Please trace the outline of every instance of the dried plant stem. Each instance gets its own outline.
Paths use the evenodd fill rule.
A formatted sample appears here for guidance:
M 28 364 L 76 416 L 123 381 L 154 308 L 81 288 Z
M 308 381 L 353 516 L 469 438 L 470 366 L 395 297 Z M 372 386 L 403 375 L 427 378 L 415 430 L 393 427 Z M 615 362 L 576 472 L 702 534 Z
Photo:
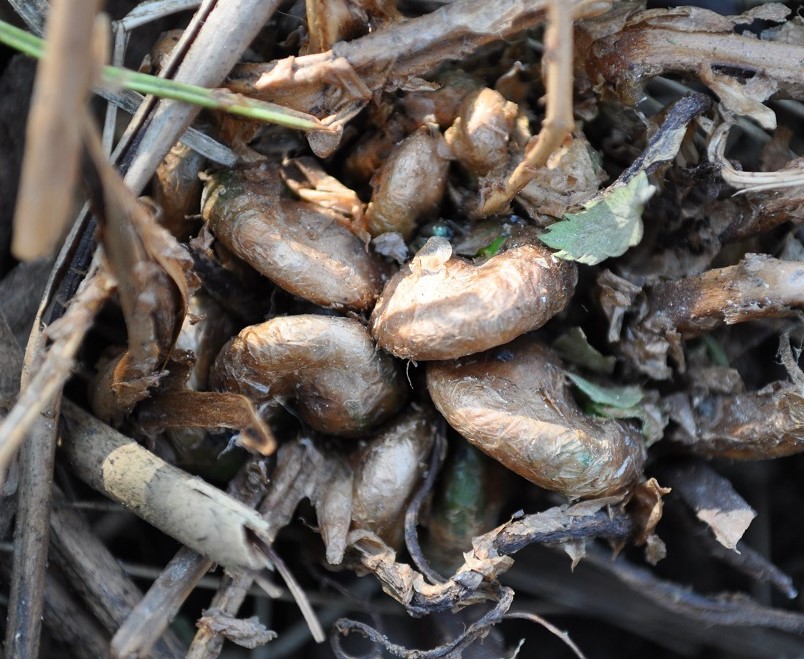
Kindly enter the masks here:
M 592 43 L 582 43 L 579 49 L 586 72 L 593 84 L 608 83 L 627 93 L 651 77 L 670 72 L 698 72 L 705 61 L 726 69 L 735 69 L 763 74 L 778 84 L 780 96 L 790 98 L 804 99 L 804 71 L 800 64 L 804 57 L 804 45 L 766 40 L 759 41 L 754 35 L 745 36 L 731 32 L 691 31 L 687 29 L 665 29 L 647 21 L 634 24 Z
M 730 185 L 738 189 L 738 194 L 752 193 L 770 190 L 794 189 L 788 202 L 791 207 L 801 205 L 802 191 L 804 184 L 804 171 L 801 158 L 794 160 L 781 170 L 766 172 L 750 172 L 735 168 L 726 157 L 726 150 L 729 134 L 734 124 L 725 122 L 715 129 L 709 140 L 707 154 L 710 160 L 720 166 L 723 179 Z
M 256 512 L 203 481 L 175 468 L 67 400 L 63 409 L 69 440 L 65 444 L 66 455 L 77 475 L 94 488 L 126 507 L 146 521 L 197 552 L 226 567 L 234 569 L 262 569 L 270 564 L 262 544 L 267 545 L 270 528 Z
M 310 491 L 296 495 L 288 491 L 291 483 L 303 490 L 306 486 L 304 482 L 311 472 L 323 467 L 320 461 L 324 458 L 308 440 L 290 445 L 279 457 L 280 466 L 285 459 L 292 469 L 277 469 L 271 492 L 263 501 L 258 510 L 272 530 L 271 539 L 286 525 L 301 497 L 315 498 Z M 273 597 L 271 586 L 264 578 L 256 579 L 253 573 L 233 573 L 223 580 L 209 608 L 218 609 L 229 615 L 236 615 L 252 583 L 257 580 L 262 589 Z M 193 659 L 212 659 L 220 654 L 224 638 L 209 627 L 201 627 L 196 634 L 188 655 Z M 305 594 L 298 586 L 286 567 L 277 563 L 281 575 L 286 581 L 289 590 L 302 611 L 311 633 L 318 642 L 323 641 L 324 635 Z M 318 467 L 311 467 L 314 462 Z
M 6 634 L 5 652 L 7 657 L 38 657 L 41 621 L 45 595 L 45 578 L 48 550 L 48 531 L 51 497 L 51 484 L 55 455 L 55 434 L 60 394 L 60 389 L 56 394 L 55 400 L 51 399 L 37 412 L 20 457 L 20 478 L 17 494 L 17 510 L 13 557 L 13 565 Z
M 220 84 L 279 4 L 278 0 L 232 0 L 228 2 L 218 1 L 212 9 L 176 70 L 175 80 L 203 87 L 216 87 Z M 150 122 L 143 131 L 125 177 L 126 182 L 135 194 L 139 194 L 155 171 L 158 165 L 201 108 L 174 101 L 159 101 L 150 117 Z
M 647 291 L 641 304 L 638 316 L 631 322 L 620 343 L 623 353 L 633 358 L 640 369 L 658 379 L 669 378 L 672 371 L 667 362 L 669 355 L 684 371 L 685 365 L 683 339 L 697 336 L 722 326 L 765 318 L 800 316 L 804 310 L 804 289 L 800 283 L 804 274 L 804 265 L 800 262 L 779 260 L 763 254 L 748 254 L 740 263 L 734 266 L 710 270 L 701 274 L 674 281 L 660 283 Z
M 186 547 L 182 547 L 155 580 L 145 595 L 133 608 L 113 637 L 111 645 L 114 654 L 121 657 L 136 656 L 145 656 L 179 610 L 186 598 L 199 582 L 215 566 L 211 560 Z M 238 500 L 251 507 L 255 506 L 264 494 L 263 482 L 254 482 L 252 466 L 256 463 L 252 460 L 245 464 L 226 491 Z M 209 608 L 221 608 L 214 602 Z M 248 585 L 252 581 L 249 576 Z
M 79 291 L 58 326 L 52 325 L 48 334 L 53 341 L 36 374 L 23 389 L 16 404 L 0 424 L 0 473 L 3 473 L 29 429 L 44 410 L 48 408 L 59 394 L 71 371 L 75 355 L 96 314 L 112 292 L 113 286 L 112 279 L 102 271 L 96 271 L 95 275 L 85 279 Z
M 20 260 L 29 260 L 47 255 L 63 236 L 72 205 L 72 198 L 78 173 L 78 161 L 81 141 L 79 127 L 74 118 L 86 102 L 95 68 L 91 46 L 95 16 L 100 2 L 95 0 L 75 4 L 67 0 L 54 0 L 48 17 L 47 32 L 43 59 L 38 69 L 26 133 L 26 150 L 15 212 L 12 252 Z
M 181 606 L 203 576 L 215 566 L 213 562 L 187 547 L 182 547 L 159 575 L 147 592 L 134 606 L 116 631 L 111 643 L 111 651 L 116 657 L 147 656 L 153 646 L 162 634 Z
M 62 645 L 62 650 L 69 648 L 70 655 L 79 659 L 94 659 L 105 656 L 108 652 L 108 638 L 97 622 L 78 603 L 62 582 L 49 573 L 45 579 L 45 597 L 43 621 L 50 634 Z M 5 579 L 11 575 L 11 561 L 9 556 L 0 556 L 0 573 Z
M 111 89 L 124 88 L 144 94 L 150 94 L 160 98 L 171 99 L 210 109 L 213 109 L 245 117 L 257 121 L 263 121 L 301 130 L 330 130 L 313 116 L 276 105 L 236 95 L 224 89 L 210 89 L 113 66 L 104 66 L 101 71 L 101 85 Z M 44 49 L 42 40 L 0 20 L 0 42 L 18 49 L 31 57 L 44 58 Z M 51 103 L 58 109 L 60 105 Z
M 264 455 L 272 455 L 276 450 L 276 441 L 268 425 L 263 422 L 248 399 L 242 395 L 220 392 L 177 391 L 164 393 L 143 402 L 137 410 L 138 420 L 146 432 L 170 427 L 189 428 L 234 428 L 240 433 L 238 444 L 252 452 L 256 451 Z
M 679 426 L 671 436 L 673 440 L 683 444 L 692 452 L 701 456 L 743 460 L 761 460 L 785 456 L 804 452 L 804 395 L 800 387 L 789 383 L 778 382 L 759 391 L 727 395 L 712 395 L 693 400 L 691 407 L 684 410 L 689 422 Z
M 226 575 L 222 581 L 208 608 L 220 610 L 231 615 L 236 615 L 254 581 L 253 575 L 241 572 L 233 575 Z M 225 638 L 208 627 L 204 626 L 197 631 L 187 655 L 187 659 L 214 659 L 220 655 Z
M 548 621 L 535 613 L 527 612 L 510 612 L 503 617 L 506 619 L 521 619 L 530 621 L 540 625 L 560 640 L 580 659 L 586 659 L 585 656 L 574 642 L 572 641 L 567 632 L 560 630 Z
M 83 517 L 77 512 L 65 506 L 56 506 L 51 514 L 51 532 L 54 558 L 74 591 L 79 594 L 84 603 L 84 607 L 93 613 L 97 619 L 110 634 L 115 632 L 142 598 L 142 593 L 125 573 L 113 555 L 95 535 Z M 154 651 L 159 657 L 182 657 L 185 649 L 175 635 L 167 633 Z M 160 637 L 162 629 L 153 641 Z
M 785 261 L 758 254 L 749 254 L 737 265 L 708 271 L 700 275 L 655 286 L 648 295 L 650 314 L 643 322 L 644 327 L 664 326 L 668 330 L 676 330 L 686 337 L 695 336 L 725 324 L 733 324 L 759 318 L 799 315 L 804 308 L 804 264 L 793 261 Z
M 90 278 L 77 306 L 72 306 L 67 327 L 61 325 L 61 337 L 53 336 L 55 345 L 42 365 L 33 363 L 43 345 L 37 322 L 29 343 L 22 395 L 0 426 L 0 474 L 4 474 L 19 445 L 30 431 L 21 458 L 17 520 L 6 648 L 7 656 L 37 657 L 43 602 L 51 491 L 60 391 L 70 373 L 74 356 L 95 313 L 109 293 L 110 287 L 98 286 L 98 281 Z M 65 0 L 54 2 L 48 20 L 46 54 L 38 72 L 34 99 L 28 121 L 26 152 L 15 217 L 13 250 L 18 257 L 28 259 L 47 254 L 62 236 L 73 201 L 73 189 L 78 170 L 80 135 L 75 117 L 85 104 L 94 68 L 91 45 L 97 0 L 74 6 Z M 35 366 L 39 367 L 34 377 L 27 381 Z
M 396 562 L 395 553 L 376 536 L 368 531 L 357 530 L 350 533 L 348 542 L 357 553 L 362 564 L 371 571 L 382 584 L 386 593 L 405 606 L 411 615 L 420 616 L 489 600 L 498 600 L 500 595 L 496 579 L 513 565 L 513 559 L 508 556 L 531 544 L 538 543 L 554 544 L 576 539 L 590 538 L 625 539 L 631 535 L 633 528 L 631 520 L 623 513 L 600 511 L 584 515 L 562 505 L 543 512 L 514 519 L 488 533 L 474 538 L 472 551 L 465 554 L 466 561 L 448 581 L 433 585 L 428 584 L 421 575 L 407 565 Z
M 275 9 L 275 4 L 252 0 L 232 0 L 217 12 L 213 11 L 201 25 L 199 35 L 204 34 L 194 41 L 187 61 L 182 63 L 183 81 L 202 86 L 214 86 L 220 84 L 258 30 Z M 134 194 L 138 194 L 144 187 L 160 162 L 198 111 L 194 106 L 172 103 L 170 111 L 161 112 L 159 117 L 141 124 L 143 136 L 137 143 L 139 156 L 133 155 L 135 171 L 125 179 Z M 35 334 L 39 334 L 38 323 L 54 306 L 59 295 L 63 295 L 62 304 L 71 299 L 81 278 L 73 269 L 80 273 L 87 265 L 76 265 L 76 255 L 91 253 L 93 225 L 86 214 L 82 213 L 80 222 L 76 223 L 63 248 L 45 292 L 35 326 Z M 18 404 L 11 412 L 17 416 L 11 421 L 8 416 L 0 426 L 0 475 L 4 471 L 24 434 L 24 422 L 30 425 L 31 421 L 24 405 Z M 52 357 L 34 379 L 40 386 L 46 382 L 48 372 L 59 370 L 62 382 L 50 381 L 48 391 L 31 392 L 29 396 L 39 405 L 56 390 L 60 389 L 69 372 L 69 363 L 56 364 L 59 350 L 64 354 L 66 346 L 52 346 Z M 215 53 L 219 56 L 210 64 L 209 53 Z M 117 159 L 122 158 L 128 150 L 121 148 Z M 66 347 L 77 348 L 80 339 Z
M 541 132 L 528 143 L 523 159 L 516 167 L 501 190 L 492 190 L 484 201 L 481 212 L 485 215 L 501 212 L 506 208 L 515 195 L 531 181 L 536 170 L 544 166 L 550 156 L 571 134 L 574 127 L 573 102 L 573 26 L 572 7 L 563 0 L 551 0 L 548 4 L 548 22 L 545 36 L 546 88 L 547 109 Z
M 28 436 L 22 452 L 15 545 L 6 647 L 8 656 L 37 656 L 45 573 L 52 479 L 58 414 L 62 387 L 71 372 L 74 356 L 96 313 L 111 292 L 112 284 L 101 272 L 86 279 L 69 309 L 58 325 L 51 325 L 53 345 L 32 379 L 24 383 L 22 392 L 15 405 L 0 425 L 0 474 L 4 474 L 20 443 Z M 34 370 L 32 363 L 40 349 L 42 335 L 34 332 L 29 343 L 26 365 L 28 374 Z
M 768 647 L 774 647 L 773 655 L 800 653 L 801 639 L 759 628 L 766 626 L 767 617 L 787 616 L 791 613 L 759 607 L 763 620 L 755 618 L 756 625 L 746 620 L 755 614 L 756 603 L 743 597 L 702 597 L 684 586 L 660 580 L 649 570 L 635 566 L 621 559 L 612 560 L 611 553 L 602 547 L 591 547 L 590 555 L 577 566 L 574 573 L 569 571 L 567 557 L 561 549 L 536 548 L 527 558 L 517 562 L 505 579 L 507 583 L 516 584 L 518 601 L 527 594 L 535 596 L 540 604 L 557 605 L 567 613 L 593 615 L 609 624 L 667 647 L 680 656 L 711 654 L 716 649 L 727 655 L 761 657 L 768 656 Z M 747 627 L 719 627 L 714 612 L 729 610 L 738 615 L 743 606 L 747 609 L 742 616 Z M 638 571 L 631 579 L 625 575 L 630 571 Z
M 418 75 L 426 73 L 445 59 L 458 60 L 485 44 L 525 30 L 542 22 L 550 0 L 458 0 L 424 16 L 395 24 L 388 28 L 362 38 L 336 44 L 332 51 L 335 57 L 345 57 L 355 69 L 375 69 L 379 63 L 382 69 L 393 63 L 393 75 Z M 564 3 L 571 15 L 595 15 L 609 8 L 610 2 L 591 0 L 572 0 Z M 394 49 L 388 48 L 388 43 L 394 43 Z
M 456 638 L 438 647 L 428 650 L 410 650 L 402 646 L 390 642 L 388 638 L 381 634 L 365 623 L 346 619 L 338 620 L 333 628 L 331 636 L 332 645 L 338 659 L 346 659 L 349 657 L 342 650 L 338 633 L 345 636 L 353 632 L 357 632 L 375 644 L 383 648 L 391 655 L 405 659 L 437 659 L 462 656 L 462 651 L 479 639 L 485 637 L 491 627 L 503 619 L 513 600 L 514 592 L 511 588 L 498 586 L 497 602 L 493 609 L 471 625 L 461 634 Z
M 521 32 L 542 22 L 548 0 L 456 0 L 427 15 L 395 23 L 387 28 L 351 41 L 336 43 L 330 51 L 261 64 L 241 64 L 235 68 L 227 86 L 235 91 L 277 102 L 298 109 L 318 107 L 317 116 L 333 115 L 342 122 L 355 114 L 372 98 L 372 93 L 384 89 L 392 92 L 412 76 L 424 75 L 447 60 L 457 60 L 487 43 Z M 570 17 L 580 18 L 599 14 L 610 7 L 610 2 L 593 0 L 571 0 L 562 5 Z
M 39 35 L 43 35 L 45 19 L 48 11 L 48 4 L 47 0 L 9 0 L 9 4 L 13 7 L 16 12 L 34 34 Z
M 417 529 L 419 512 L 424 501 L 431 493 L 447 454 L 447 446 L 445 430 L 443 424 L 439 429 L 431 451 L 430 461 L 426 477 L 411 501 L 405 513 L 404 524 L 404 532 L 405 544 L 417 569 L 428 579 L 433 583 L 442 583 L 446 580 L 437 571 L 432 568 L 423 553 L 419 542 Z
M 798 612 L 775 609 L 763 606 L 746 597 L 736 598 L 721 598 L 701 595 L 684 586 L 659 579 L 648 569 L 630 563 L 622 557 L 612 561 L 610 556 L 593 547 L 586 559 L 589 563 L 610 573 L 630 589 L 640 593 L 664 610 L 664 618 L 671 614 L 681 615 L 695 621 L 696 626 L 722 625 L 732 627 L 763 627 L 780 630 L 799 635 L 804 633 L 804 615 Z
M 71 593 L 53 576 L 47 575 L 45 586 L 46 598 L 44 610 L 44 623 L 51 635 L 61 644 L 70 647 L 70 655 L 78 659 L 97 659 L 108 654 L 108 637 L 93 618 L 75 600 Z

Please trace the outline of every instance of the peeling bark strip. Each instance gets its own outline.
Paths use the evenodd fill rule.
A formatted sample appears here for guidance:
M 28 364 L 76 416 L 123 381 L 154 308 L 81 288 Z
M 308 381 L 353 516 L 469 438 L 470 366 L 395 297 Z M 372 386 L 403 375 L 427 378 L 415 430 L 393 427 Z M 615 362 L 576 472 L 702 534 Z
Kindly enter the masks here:
M 172 466 L 66 400 L 63 411 L 69 438 L 65 443 L 67 457 L 79 477 L 100 492 L 125 506 L 146 521 L 173 538 L 223 566 L 235 569 L 257 570 L 268 566 L 269 561 L 260 548 L 261 543 L 268 544 L 270 527 L 256 512 L 198 478 L 191 476 Z

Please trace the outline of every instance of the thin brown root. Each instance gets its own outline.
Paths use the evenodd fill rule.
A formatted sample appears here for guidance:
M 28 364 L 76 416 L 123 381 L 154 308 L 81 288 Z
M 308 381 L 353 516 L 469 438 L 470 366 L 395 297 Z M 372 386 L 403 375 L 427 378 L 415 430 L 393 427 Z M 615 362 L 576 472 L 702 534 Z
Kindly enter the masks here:
M 551 623 L 542 617 L 534 613 L 526 612 L 514 612 L 505 614 L 504 619 L 521 619 L 533 622 L 541 626 L 558 638 L 580 659 L 587 659 L 579 647 L 572 641 L 567 632 L 562 631 L 556 627 Z
M 447 445 L 442 422 L 440 431 L 437 435 L 432 449 L 430 463 L 426 479 L 412 500 L 405 514 L 405 543 L 412 560 L 421 573 L 433 583 L 443 583 L 447 580 L 433 569 L 423 553 L 418 538 L 417 530 L 418 516 L 422 504 L 433 488 L 436 478 L 440 472 L 446 455 Z
M 513 600 L 514 590 L 503 586 L 499 591 L 499 598 L 495 607 L 480 619 L 468 627 L 466 631 L 455 639 L 445 644 L 429 650 L 411 650 L 389 641 L 387 637 L 381 634 L 367 624 L 347 619 L 342 619 L 336 622 L 330 637 L 331 645 L 336 656 L 340 659 L 354 659 L 341 648 L 339 634 L 345 636 L 353 632 L 357 632 L 397 657 L 405 659 L 440 659 L 444 657 L 460 656 L 462 651 L 476 641 L 485 637 L 493 626 L 506 617 L 506 613 Z

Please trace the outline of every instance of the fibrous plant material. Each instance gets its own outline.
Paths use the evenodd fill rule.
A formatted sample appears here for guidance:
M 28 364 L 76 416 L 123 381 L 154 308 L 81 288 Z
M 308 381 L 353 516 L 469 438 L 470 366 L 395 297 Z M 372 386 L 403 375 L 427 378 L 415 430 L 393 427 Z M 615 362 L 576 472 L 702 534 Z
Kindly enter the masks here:
M 81 600 L 83 605 L 110 635 L 114 634 L 140 602 L 143 595 L 79 512 L 69 508 L 68 503 L 61 492 L 56 490 L 59 505 L 51 514 L 51 528 L 52 544 L 51 561 L 60 568 L 60 572 Z M 176 658 L 182 654 L 181 641 L 163 626 L 152 638 L 155 653 Z
M 192 270 L 192 258 L 171 234 L 157 224 L 154 216 L 156 211 L 134 197 L 117 172 L 107 162 L 92 127 L 85 124 L 84 137 L 103 186 L 93 199 L 101 232 L 101 239 L 110 269 L 116 277 L 118 292 L 128 330 L 128 349 L 120 355 L 105 362 L 98 372 L 99 385 L 93 388 L 92 405 L 99 418 L 119 422 L 143 399 L 165 374 L 164 367 L 180 332 L 197 279 Z
M 161 574 L 116 630 L 110 644 L 112 652 L 117 656 L 130 656 L 137 653 L 147 653 L 164 631 L 166 626 L 203 576 L 214 567 L 214 563 L 184 546 L 165 567 Z
M 775 382 L 756 392 L 688 397 L 682 394 L 670 397 L 667 401 L 671 418 L 679 423 L 670 436 L 691 451 L 702 456 L 744 460 L 761 460 L 801 453 L 804 449 L 802 434 L 804 430 L 804 396 L 800 385 L 787 382 Z
M 473 0 L 460 0 L 440 8 L 428 15 L 396 23 L 380 33 L 373 33 L 349 42 L 341 42 L 325 53 L 295 57 L 264 64 L 243 64 L 235 68 L 228 85 L 233 91 L 274 101 L 295 109 L 315 107 L 320 116 L 333 116 L 340 125 L 354 117 L 370 100 L 373 92 L 382 89 L 392 91 L 403 86 L 406 80 L 433 70 L 445 59 L 459 59 L 483 45 L 541 23 L 545 16 L 547 1 L 523 3 L 518 0 L 500 0 L 490 3 Z M 609 7 L 609 3 L 592 0 L 574 0 L 566 5 L 566 11 L 575 18 L 598 15 Z M 328 140 L 322 144 L 311 143 L 314 152 L 321 156 L 331 155 L 339 141 Z
M 371 307 L 382 288 L 382 264 L 366 250 L 362 241 L 333 217 L 308 203 L 284 198 L 280 193 L 281 183 L 275 173 L 228 172 L 214 176 L 208 183 L 203 204 L 203 215 L 215 237 L 252 267 L 284 289 L 320 306 L 361 310 Z
M 59 321 L 50 325 L 47 330 L 47 337 L 52 341 L 47 354 L 37 366 L 37 372 L 26 384 L 14 406 L 0 423 L 0 475 L 4 478 L 4 472 L 15 453 L 26 432 L 38 419 L 41 411 L 48 408 L 56 398 L 60 399 L 60 391 L 70 374 L 75 355 L 96 314 L 113 291 L 114 282 L 108 274 L 102 271 L 93 271 L 92 275 L 87 279 L 76 297 L 76 301 Z
M 209 633 L 218 634 L 230 641 L 242 647 L 253 649 L 275 639 L 277 635 L 276 632 L 267 629 L 259 621 L 259 617 L 253 616 L 247 619 L 239 619 L 218 609 L 211 608 L 204 611 L 202 617 L 198 619 L 196 626 L 202 630 L 209 630 Z
M 423 471 L 422 467 L 432 447 L 436 428 L 436 421 L 433 415 L 412 408 L 407 415 L 385 428 L 368 442 L 365 448 L 354 454 L 353 461 L 355 468 L 354 493 L 351 506 L 352 527 L 368 529 L 393 543 L 394 535 L 400 536 L 402 514 Z
M 111 643 L 112 652 L 120 657 L 135 654 L 145 654 L 163 633 L 169 622 L 175 617 L 182 605 L 204 575 L 214 567 L 214 562 L 186 547 L 181 547 L 150 587 L 138 604 L 134 607 L 115 633 Z M 264 494 L 264 465 L 261 458 L 253 458 L 246 463 L 232 480 L 227 490 L 230 495 L 250 507 L 255 507 Z
M 594 419 L 583 414 L 572 399 L 560 362 L 550 350 L 528 336 L 495 350 L 454 361 L 429 364 L 427 370 L 428 390 L 437 408 L 462 436 L 508 468 L 534 483 L 572 498 L 587 498 L 616 495 L 627 496 L 642 478 L 645 450 L 642 438 L 633 426 L 613 419 Z
M 399 410 L 406 400 L 404 377 L 398 364 L 388 356 L 377 350 L 372 339 L 361 323 L 355 319 L 306 314 L 272 319 L 260 325 L 245 328 L 223 348 L 213 367 L 212 384 L 220 389 L 245 394 L 257 404 L 295 400 L 300 417 L 317 430 L 335 435 L 358 436 L 367 432 Z
M 571 65 L 592 62 L 613 35 L 643 29 L 655 35 L 709 34 L 716 45 L 785 18 L 779 7 L 758 9 L 737 19 L 684 9 L 641 13 L 624 4 L 457 0 L 425 16 L 403 18 L 383 0 L 309 0 L 305 30 L 295 30 L 303 2 L 269 22 L 231 82 L 313 113 L 324 130 L 305 138 L 284 129 L 215 124 L 210 130 L 242 158 L 239 169 L 200 175 L 207 183 L 207 224 L 192 242 L 194 260 L 165 278 L 143 254 L 143 237 L 120 222 L 119 207 L 99 216 L 126 319 L 125 329 L 110 303 L 91 336 L 117 345 L 135 367 L 121 369 L 114 386 L 128 397 L 100 412 L 179 463 L 179 439 L 242 443 L 268 454 L 276 431 L 280 453 L 270 479 L 257 546 L 279 569 L 270 544 L 302 546 L 296 564 L 339 565 L 338 585 L 348 583 L 347 569 L 370 574 L 415 616 L 483 602 L 491 606 L 437 648 L 409 650 L 420 639 L 384 634 L 385 621 L 338 623 L 335 633 L 356 631 L 402 657 L 455 657 L 504 620 L 518 582 L 502 587 L 496 580 L 512 563 L 508 554 L 532 542 L 558 543 L 575 565 L 586 555 L 598 558 L 592 538 L 609 539 L 615 548 L 646 543 L 648 563 L 670 553 L 701 540 L 658 526 L 667 492 L 652 477 L 678 453 L 763 458 L 798 452 L 802 382 L 792 346 L 781 357 L 792 381 L 762 386 L 779 376 L 760 367 L 769 339 L 789 324 L 775 315 L 799 312 L 794 290 L 785 298 L 758 282 L 736 312 L 741 320 L 761 307 L 754 323 L 728 328 L 731 297 L 714 292 L 698 307 L 693 289 L 714 290 L 726 275 L 751 282 L 748 264 L 802 256 L 801 246 L 783 221 L 801 219 L 799 141 L 778 134 L 753 158 L 777 119 L 781 126 L 797 109 L 764 101 L 792 91 L 767 73 L 724 68 L 713 55 L 679 73 L 696 75 L 721 102 L 710 109 L 707 95 L 691 94 L 674 78 L 643 84 L 639 70 L 617 71 L 592 87 L 572 84 Z M 443 413 L 470 441 L 484 441 L 483 431 L 509 441 L 485 448 L 510 469 L 555 492 L 544 492 L 520 480 L 506 510 L 524 509 L 560 497 L 591 499 L 583 504 L 515 517 L 495 531 L 479 537 L 500 513 L 488 491 L 503 491 L 474 469 L 460 497 L 442 466 L 445 423 L 424 423 L 417 415 L 429 406 L 423 375 Z M 219 77 L 275 4 L 241 0 L 205 0 L 162 68 L 168 78 L 187 51 L 195 81 Z M 671 627 L 679 618 L 800 629 L 800 619 L 741 600 L 718 602 L 651 579 L 632 582 L 651 589 Z M 192 111 L 148 100 L 118 155 L 136 195 Z M 226 632 L 255 643 L 269 640 L 265 629 L 236 618 L 254 574 L 228 574 L 189 656 L 217 657 Z M 232 334 L 296 324 L 259 357 L 237 336 L 222 354 L 211 385 L 207 376 L 212 357 Z M 46 303 L 68 301 L 90 260 L 62 259 Z M 202 287 L 227 310 L 196 311 L 180 270 L 201 274 Z M 641 339 L 650 347 L 667 343 L 680 368 L 653 364 L 629 348 Z M 171 614 L 207 564 L 200 558 L 183 567 Z M 643 627 L 592 600 L 584 600 L 588 612 L 643 633 Z M 603 258 L 611 260 L 599 309 L 586 294 Z M 189 327 L 203 314 L 217 322 L 219 338 L 195 340 Z M 201 225 L 197 206 L 179 204 L 177 235 Z M 487 201 L 513 203 L 515 215 L 476 222 Z M 525 146 L 541 120 L 538 66 L 547 71 L 547 113 L 540 136 Z M 96 208 L 106 207 L 117 183 L 89 178 Z M 574 19 L 600 11 L 605 19 L 575 26 L 582 46 L 573 63 L 570 34 Z M 346 324 L 361 357 L 347 363 L 336 340 Z M 565 581 L 554 602 L 594 588 L 594 581 Z M 406 505 L 404 534 L 411 564 L 396 560 L 400 511 Z M 574 357 L 570 371 L 534 340 L 555 344 Z M 639 333 L 643 322 L 679 311 L 657 334 Z M 101 346 L 91 342 L 77 379 L 86 379 Z M 516 34 L 548 16 L 545 48 L 538 33 Z M 522 425 L 548 430 L 520 442 L 511 433 Z M 199 49 L 225 43 L 207 71 Z M 418 370 L 385 354 L 384 344 L 405 359 L 431 361 Z M 746 561 L 737 568 L 750 575 L 768 572 L 766 563 Z M 659 625 L 648 633 L 670 646 L 674 635 Z M 89 396 L 99 399 L 114 389 L 91 382 Z M 498 413 L 496 430 L 469 427 Z M 247 192 L 215 197 L 232 180 Z M 300 510 L 305 530 L 294 521 L 296 505 L 306 497 L 311 505 Z M 690 563 L 677 578 L 695 580 L 699 566 Z M 746 523 L 744 514 L 727 538 L 731 547 Z M 480 403 L 455 398 L 456 392 L 486 395 Z M 404 5 L 406 16 L 430 8 L 416 2 Z M 576 329 L 573 347 L 561 339 L 567 326 Z M 775 29 L 753 42 L 783 41 Z M 357 409 L 354 399 L 369 403 L 383 398 L 372 410 Z M 214 38 L 232 23 L 235 38 Z M 624 74 L 638 80 L 630 87 L 613 78 Z M 312 313 L 328 329 L 311 331 Z M 314 565 L 307 576 L 330 583 Z M 85 333 L 99 301 L 78 328 Z M 772 242 L 787 231 L 783 252 Z M 640 432 L 622 417 L 643 420 Z M 502 657 L 501 642 L 485 651 Z M 795 469 L 791 460 L 768 469 Z M 108 178 L 96 154 L 95 171 Z M 740 375 L 755 392 L 742 392 Z M 725 529 L 716 513 L 711 528 Z M 652 455 L 644 476 L 645 447 Z M 336 656 L 349 655 L 333 640 Z M 750 236 L 751 243 L 723 245 Z
M 504 524 L 474 539 L 472 549 L 464 554 L 464 562 L 449 579 L 442 583 L 432 584 L 407 564 L 397 563 L 394 551 L 373 534 L 364 530 L 355 530 L 350 533 L 349 542 L 361 564 L 371 570 L 382 583 L 386 593 L 401 603 L 412 615 L 423 615 L 447 610 L 455 607 L 489 601 L 504 602 L 507 598 L 497 578 L 513 566 L 511 555 L 534 543 L 554 544 L 594 537 L 616 540 L 629 537 L 634 530 L 629 518 L 616 509 L 600 510 L 612 502 L 610 498 L 567 506 L 554 507 L 540 513 L 515 517 Z
M 407 241 L 413 236 L 418 220 L 436 213 L 445 189 L 447 178 L 449 152 L 442 136 L 437 130 L 433 131 L 425 127 L 408 137 L 393 149 L 372 180 L 374 192 L 366 211 L 367 230 L 374 236 L 387 232 L 398 232 Z
M 749 33 L 735 34 L 735 26 L 748 25 L 757 20 L 783 21 L 789 11 L 782 3 L 770 3 L 756 7 L 740 16 L 723 16 L 708 10 L 683 7 L 642 11 L 638 5 L 626 5 L 603 17 L 580 23 L 576 33 L 576 55 L 592 86 L 613 88 L 623 99 L 634 99 L 643 85 L 650 77 L 669 72 L 696 72 L 707 69 L 702 63 L 722 69 L 756 74 L 772 82 L 787 98 L 800 98 L 804 92 L 804 74 L 798 64 L 804 54 L 804 47 L 799 44 L 778 42 L 766 39 L 760 40 Z M 710 85 L 705 74 L 702 81 Z
M 536 171 L 547 163 L 548 159 L 570 136 L 574 128 L 572 72 L 573 62 L 573 7 L 561 0 L 548 0 L 548 25 L 545 35 L 545 58 L 547 97 L 547 109 L 542 129 L 538 135 L 529 142 L 525 149 L 522 161 L 518 163 L 500 189 L 491 188 L 482 203 L 482 214 L 487 215 L 502 211 L 516 194 L 522 190 L 533 177 Z
M 452 247 L 447 239 L 435 237 L 430 239 L 409 264 L 402 267 L 386 286 L 372 314 L 371 330 L 379 345 L 399 357 L 416 361 L 457 358 L 501 345 L 543 325 L 566 306 L 574 290 L 577 275 L 574 265 L 556 258 L 550 251 L 538 245 L 528 244 L 516 245 L 478 265 L 452 255 Z
M 669 377 L 671 373 L 666 356 L 671 355 L 682 370 L 686 366 L 681 340 L 694 337 L 719 327 L 764 318 L 798 316 L 804 306 L 804 289 L 800 283 L 804 274 L 804 266 L 801 262 L 776 259 L 764 254 L 747 254 L 739 264 L 723 268 L 713 269 L 699 275 L 675 281 L 660 283 L 648 290 L 644 297 L 637 298 L 635 320 L 627 326 L 621 346 L 623 351 L 631 357 L 639 369 L 657 379 Z

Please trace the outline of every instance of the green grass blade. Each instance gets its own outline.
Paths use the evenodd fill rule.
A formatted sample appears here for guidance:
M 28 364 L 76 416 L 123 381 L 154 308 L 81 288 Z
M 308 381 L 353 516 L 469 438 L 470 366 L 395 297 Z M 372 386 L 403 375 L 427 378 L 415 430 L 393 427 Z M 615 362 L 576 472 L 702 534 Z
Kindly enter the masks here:
M 104 66 L 102 74 L 101 85 L 108 88 L 125 88 L 141 93 L 184 102 L 206 108 L 225 112 L 257 121 L 261 121 L 299 130 L 329 130 L 318 119 L 311 115 L 233 93 L 225 89 L 208 89 L 118 67 Z M 29 56 L 39 59 L 43 56 L 43 46 L 41 38 L 0 20 L 0 42 Z

